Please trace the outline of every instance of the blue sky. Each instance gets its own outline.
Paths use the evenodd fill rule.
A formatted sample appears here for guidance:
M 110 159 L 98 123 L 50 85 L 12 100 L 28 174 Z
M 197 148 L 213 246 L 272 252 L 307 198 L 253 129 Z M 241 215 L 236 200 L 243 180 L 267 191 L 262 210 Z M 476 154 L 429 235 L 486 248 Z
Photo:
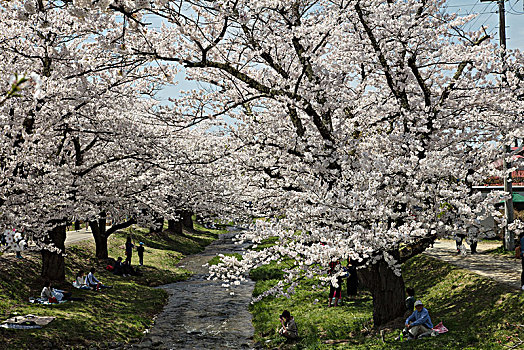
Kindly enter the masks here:
M 477 30 L 484 26 L 489 34 L 498 42 L 499 18 L 497 1 L 492 1 L 486 2 L 478 0 L 448 0 L 447 5 L 448 12 L 457 13 L 461 15 L 466 15 L 474 13 L 479 15 L 466 26 L 466 30 Z M 523 4 L 524 0 L 509 0 L 505 2 L 506 18 L 506 27 L 507 49 L 519 49 L 524 52 L 524 11 Z M 182 70 L 177 76 L 175 80 L 178 81 L 177 86 L 169 86 L 163 89 L 158 96 L 167 103 L 167 97 L 177 97 L 180 91 L 198 88 L 199 84 L 194 81 L 186 81 L 184 72 Z M 154 27 L 160 27 L 160 22 L 150 17 Z
M 484 2 L 479 0 L 448 0 L 447 5 L 448 12 L 455 12 L 464 15 L 475 13 L 479 14 L 477 18 L 472 21 L 466 28 L 479 29 L 483 26 L 487 28 L 487 32 L 495 38 L 498 43 L 499 22 L 498 5 L 496 1 L 488 1 Z M 506 19 L 506 27 L 507 47 L 510 49 L 517 49 L 524 50 L 524 17 L 523 0 L 509 0 L 505 1 Z

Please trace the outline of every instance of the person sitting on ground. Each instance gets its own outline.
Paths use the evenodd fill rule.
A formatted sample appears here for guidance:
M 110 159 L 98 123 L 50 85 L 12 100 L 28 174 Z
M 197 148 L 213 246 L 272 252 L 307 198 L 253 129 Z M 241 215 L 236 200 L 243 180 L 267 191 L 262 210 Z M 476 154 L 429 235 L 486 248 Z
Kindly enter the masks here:
M 44 284 L 43 288 L 41 292 L 41 298 L 50 302 L 56 302 L 54 303 L 64 300 L 69 300 L 71 297 L 72 293 L 57 289 L 51 288 L 51 282 L 49 281 L 45 281 Z
M 86 284 L 86 280 L 84 272 L 81 269 L 76 275 L 76 277 L 74 281 L 73 280 L 73 285 L 75 288 L 84 289 L 92 289 Z
M 415 298 L 415 292 L 413 288 L 409 287 L 406 290 L 406 292 L 408 296 L 405 301 L 406 311 L 404 317 L 405 318 L 409 317 L 412 314 L 414 310 Z
M 427 309 L 423 307 L 423 303 L 419 300 L 414 302 L 415 311 L 406 319 L 404 333 L 408 333 L 409 339 L 415 339 L 421 336 L 430 335 L 432 331 L 433 325 Z
M 122 257 L 118 257 L 113 267 L 113 274 L 118 275 L 122 275 L 124 274 L 123 269 Z
M 123 262 L 122 267 L 123 275 L 124 277 L 135 276 L 137 275 L 136 271 L 133 268 L 127 260 Z
M 94 289 L 95 290 L 99 290 L 102 288 L 112 288 L 112 286 L 107 286 L 105 285 L 95 277 L 95 267 L 91 268 L 89 274 L 87 275 L 86 282 L 89 287 Z
M 284 310 L 280 316 L 279 315 L 280 322 L 282 327 L 279 329 L 278 334 L 288 339 L 293 340 L 298 338 L 298 330 L 294 319 L 288 310 Z

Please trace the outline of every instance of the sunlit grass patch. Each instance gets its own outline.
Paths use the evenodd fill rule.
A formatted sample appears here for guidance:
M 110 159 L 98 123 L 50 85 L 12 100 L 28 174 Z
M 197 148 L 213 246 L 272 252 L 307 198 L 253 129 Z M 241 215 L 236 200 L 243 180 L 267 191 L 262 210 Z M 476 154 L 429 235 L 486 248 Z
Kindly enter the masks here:
M 430 312 L 434 324 L 443 321 L 449 332 L 439 336 L 407 342 L 401 342 L 394 339 L 399 335 L 400 329 L 386 329 L 383 343 L 377 331 L 371 330 L 372 300 L 369 292 L 360 290 L 356 300 L 345 300 L 342 307 L 327 308 L 328 287 L 313 289 L 319 283 L 311 280 L 297 289 L 297 293 L 287 298 L 267 297 L 251 306 L 255 331 L 255 340 L 262 346 L 268 348 L 333 349 L 491 349 L 524 348 L 524 343 L 519 343 L 524 337 L 524 318 L 522 314 L 524 307 L 524 295 L 511 288 L 441 261 L 424 256 L 417 256 L 404 264 L 403 271 L 406 284 L 415 288 L 417 299 L 421 299 Z M 278 315 L 287 308 L 295 318 L 299 329 L 300 339 L 296 344 L 288 345 L 276 334 L 276 329 L 279 324 Z M 278 278 L 259 278 L 254 290 L 254 296 L 259 295 L 278 282 Z M 257 270 L 251 273 L 264 277 L 276 276 L 279 268 L 275 263 Z M 344 297 L 346 287 L 344 281 L 343 292 Z
M 219 264 L 222 260 L 220 256 L 216 256 L 209 260 L 208 264 L 211 265 L 215 265 Z M 238 253 L 233 253 L 231 254 L 223 254 L 224 256 L 235 257 L 238 259 L 236 260 L 242 260 L 242 255 Z

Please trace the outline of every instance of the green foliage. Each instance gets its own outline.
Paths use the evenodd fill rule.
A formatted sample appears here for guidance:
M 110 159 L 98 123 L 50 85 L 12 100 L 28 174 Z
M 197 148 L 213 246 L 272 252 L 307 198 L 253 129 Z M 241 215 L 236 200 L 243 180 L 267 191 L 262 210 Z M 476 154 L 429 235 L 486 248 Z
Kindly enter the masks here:
M 261 243 L 256 245 L 256 247 L 251 247 L 250 249 L 257 251 L 260 251 L 269 247 L 273 246 L 277 243 L 278 239 L 278 237 L 270 237 L 272 238 L 263 239 Z
M 328 287 L 313 289 L 318 283 L 310 281 L 297 289 L 297 293 L 288 298 L 267 297 L 251 306 L 255 331 L 255 340 L 264 347 L 271 348 L 326 349 L 465 349 L 503 349 L 513 346 L 519 349 L 519 338 L 524 339 L 521 314 L 524 306 L 524 295 L 508 287 L 435 259 L 423 256 L 417 256 L 404 264 L 403 269 L 406 286 L 414 287 L 417 299 L 421 299 L 430 312 L 434 325 L 441 321 L 451 331 L 440 336 L 405 342 L 395 340 L 401 329 L 386 329 L 384 344 L 375 330 L 371 330 L 372 300 L 369 292 L 360 290 L 357 298 L 353 300 L 346 300 L 342 307 L 327 308 Z M 278 324 L 278 315 L 286 308 L 295 316 L 301 339 L 294 345 L 286 345 L 276 332 Z M 258 280 L 253 295 L 258 295 L 277 283 L 277 279 L 269 280 Z
M 255 341 L 269 348 L 273 348 L 282 344 L 283 340 L 278 335 L 276 331 L 279 325 L 278 315 L 285 309 L 289 310 L 294 317 L 299 330 L 300 338 L 296 348 L 316 349 L 321 348 L 332 348 L 333 344 L 327 345 L 322 342 L 331 339 L 346 339 L 352 334 L 351 344 L 357 344 L 365 340 L 360 331 L 363 324 L 367 323 L 371 316 L 372 302 L 370 295 L 366 292 L 361 293 L 357 299 L 349 301 L 342 307 L 327 308 L 327 298 L 328 292 L 324 286 L 318 287 L 319 281 L 309 281 L 298 287 L 296 293 L 289 298 L 266 297 L 263 301 L 253 304 L 251 308 L 255 330 Z M 259 294 L 275 284 L 278 280 L 265 280 L 257 282 L 254 295 Z
M 211 265 L 217 265 L 221 262 L 221 258 L 218 256 L 216 256 L 209 260 L 208 264 Z M 236 257 L 240 262 L 242 259 L 242 255 L 238 253 L 235 253 L 231 254 L 222 254 L 225 256 Z
M 250 271 L 250 278 L 255 281 L 277 280 L 283 278 L 284 274 L 282 270 L 283 265 L 276 262 L 269 263 L 271 264 L 261 266 L 257 268 Z
M 494 255 L 498 255 L 502 256 L 513 257 L 515 256 L 515 252 L 513 251 L 507 251 L 502 244 L 498 247 L 494 249 L 487 251 L 486 253 Z

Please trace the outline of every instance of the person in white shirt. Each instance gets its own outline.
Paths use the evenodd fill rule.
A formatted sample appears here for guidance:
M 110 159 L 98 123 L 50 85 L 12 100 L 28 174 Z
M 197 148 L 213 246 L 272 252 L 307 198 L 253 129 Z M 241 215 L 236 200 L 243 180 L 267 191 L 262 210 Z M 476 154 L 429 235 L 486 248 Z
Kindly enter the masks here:
M 96 290 L 100 290 L 102 288 L 112 288 L 112 286 L 108 286 L 104 285 L 101 281 L 96 278 L 94 274 L 96 270 L 94 269 L 96 268 L 91 268 L 90 272 L 87 276 L 86 281 L 87 286 Z
M 41 299 L 49 301 L 53 298 L 55 297 L 56 301 L 69 300 L 71 297 L 72 293 L 57 289 L 51 288 L 51 283 L 50 281 L 46 281 L 42 290 L 41 295 Z
M 92 289 L 87 285 L 85 276 L 83 271 L 81 270 L 77 273 L 76 278 L 73 282 L 73 286 L 76 288 L 83 289 Z

